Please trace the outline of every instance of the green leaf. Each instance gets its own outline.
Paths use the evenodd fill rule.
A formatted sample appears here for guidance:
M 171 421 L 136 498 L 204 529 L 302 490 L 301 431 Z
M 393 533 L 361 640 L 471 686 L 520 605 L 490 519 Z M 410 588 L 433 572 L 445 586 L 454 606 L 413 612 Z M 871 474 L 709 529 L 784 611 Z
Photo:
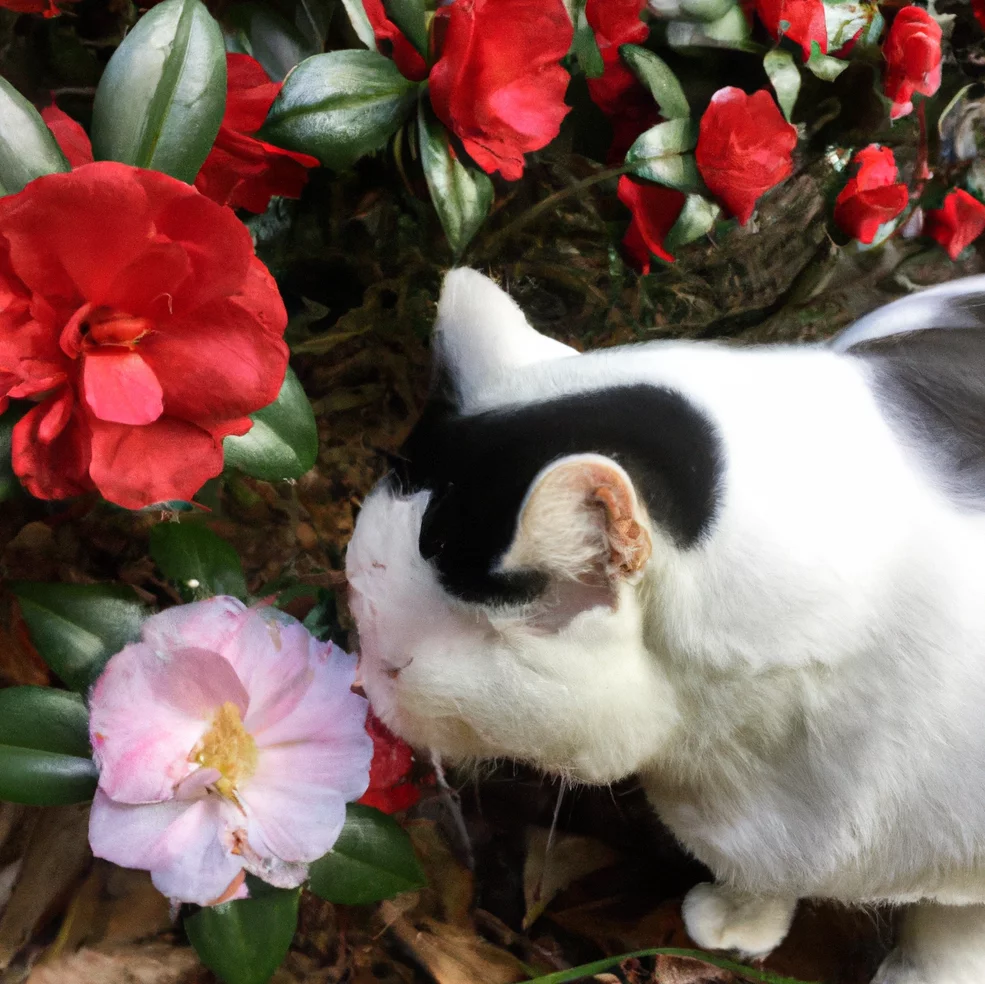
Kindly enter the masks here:
M 695 19 L 709 24 L 719 20 L 729 12 L 735 5 L 734 0 L 681 0 L 681 14 L 687 19 Z
M 690 119 L 675 119 L 658 124 L 645 132 L 635 141 L 626 156 L 626 165 L 633 165 L 631 172 L 642 178 L 690 193 L 698 193 L 704 188 L 692 153 L 685 153 L 697 146 L 698 124 Z
M 672 254 L 678 248 L 702 237 L 712 228 L 720 212 L 720 207 L 700 194 L 689 194 L 680 214 L 665 238 L 664 247 Z
M 848 66 L 850 62 L 823 54 L 817 41 L 811 41 L 811 55 L 805 66 L 817 77 L 824 81 L 834 81 Z
M 8 745 L 0 745 L 0 800 L 38 806 L 53 806 L 88 801 L 94 794 L 98 780 L 98 773 L 91 758 L 56 753 Z
M 428 48 L 428 34 L 425 4 L 420 0 L 383 0 L 385 11 L 391 20 L 403 33 L 422 57 L 426 57 Z
M 244 599 L 248 593 L 241 562 L 234 547 L 207 528 L 197 523 L 166 522 L 154 526 L 150 534 L 150 555 L 162 572 L 190 598 L 200 599 L 217 595 L 231 595 Z
M 667 29 L 667 42 L 671 48 L 712 47 L 759 53 L 764 51 L 762 46 L 750 40 L 751 32 L 750 24 L 740 5 L 735 3 L 721 18 L 709 23 L 696 24 L 678 20 L 669 22 Z
M 381 148 L 406 119 L 413 105 L 419 85 L 406 79 L 391 60 L 373 51 L 344 50 L 318 55 L 303 61 L 288 77 L 269 114 L 261 134 L 263 138 L 281 147 L 314 155 L 325 165 L 343 171 L 364 155 Z
M 380 900 L 423 887 L 426 881 L 408 836 L 395 820 L 375 809 L 357 804 L 348 804 L 346 823 L 332 851 L 310 866 L 310 889 L 326 901 L 341 904 L 362 904 Z
M 790 122 L 799 93 L 801 84 L 800 72 L 790 52 L 777 48 L 767 53 L 764 58 L 764 68 L 777 96 L 777 100 L 787 121 Z
M 89 741 L 89 715 L 81 695 L 49 687 L 31 686 L 17 686 L 0 690 L 0 745 L 13 746 L 86 758 L 92 756 Z
M 255 58 L 274 81 L 281 81 L 288 72 L 304 59 L 320 51 L 321 47 L 313 48 L 298 29 L 265 4 L 254 2 L 233 4 L 226 15 L 225 22 L 239 49 Z
M 110 59 L 97 89 L 93 113 L 92 138 L 95 159 L 116 161 L 164 172 L 191 184 L 212 147 L 224 113 L 226 90 L 226 61 L 221 29 L 199 0 L 165 0 L 143 15 Z
M 304 39 L 310 55 L 323 52 L 335 8 L 335 0 L 297 0 L 294 19 L 296 27 Z
M 596 78 L 602 75 L 605 67 L 595 34 L 587 20 L 585 9 L 587 0 L 565 0 L 565 4 L 574 27 L 572 50 L 582 70 L 588 78 Z
M 666 119 L 689 118 L 690 108 L 685 94 L 678 80 L 667 64 L 651 51 L 635 45 L 625 44 L 620 47 L 620 55 L 641 82 L 647 86 L 659 106 L 661 115 Z
M 148 613 L 130 589 L 116 585 L 81 585 L 23 582 L 15 582 L 11 585 L 38 652 L 55 674 L 73 690 L 83 693 L 95 681 L 108 659 L 127 644 L 139 638 L 141 625 Z
M 659 947 L 640 950 L 606 958 L 591 963 L 541 976 L 526 982 L 526 984 L 569 984 L 604 972 L 630 959 L 657 956 L 670 956 L 690 959 L 731 972 L 741 979 L 759 984 L 804 984 L 798 980 L 781 976 L 768 971 L 751 968 L 723 957 L 696 950 L 667 947 Z
M 223 443 L 225 466 L 236 468 L 248 475 L 269 481 L 299 478 L 313 467 L 317 458 L 318 438 L 316 421 L 309 401 L 294 372 L 288 368 L 280 393 L 273 403 L 251 415 L 253 426 L 246 435 L 227 437 Z
M 432 111 L 425 91 L 419 102 L 418 118 L 421 160 L 431 197 L 454 256 L 458 259 L 487 216 L 494 197 L 493 183 L 486 174 L 474 166 L 465 164 L 452 153 L 448 133 Z
M 371 51 L 378 51 L 373 29 L 364 8 L 362 0 L 342 0 L 354 32 L 362 43 Z
M 252 898 L 203 908 L 193 915 L 184 919 L 184 928 L 202 963 L 227 984 L 265 984 L 279 967 L 287 953 L 297 928 L 300 889 L 274 889 Z
M 0 194 L 19 192 L 31 180 L 50 173 L 69 171 L 70 167 L 51 132 L 33 105 L 8 82 L 0 76 L 0 187 Z

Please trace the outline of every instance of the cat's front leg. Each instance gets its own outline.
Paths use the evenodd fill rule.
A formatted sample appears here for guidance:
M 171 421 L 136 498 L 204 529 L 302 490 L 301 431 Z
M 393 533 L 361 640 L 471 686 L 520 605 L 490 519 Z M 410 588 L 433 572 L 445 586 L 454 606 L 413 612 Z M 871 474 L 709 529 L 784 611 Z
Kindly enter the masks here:
M 683 900 L 682 913 L 687 932 L 698 946 L 707 949 L 736 951 L 745 958 L 764 957 L 783 940 L 789 929 L 798 900 L 748 894 L 728 886 L 706 883 L 702 883 L 691 889 Z
M 896 949 L 886 958 L 871 984 L 983 984 L 985 980 L 985 905 L 949 906 L 926 902 L 913 905 L 905 913 Z

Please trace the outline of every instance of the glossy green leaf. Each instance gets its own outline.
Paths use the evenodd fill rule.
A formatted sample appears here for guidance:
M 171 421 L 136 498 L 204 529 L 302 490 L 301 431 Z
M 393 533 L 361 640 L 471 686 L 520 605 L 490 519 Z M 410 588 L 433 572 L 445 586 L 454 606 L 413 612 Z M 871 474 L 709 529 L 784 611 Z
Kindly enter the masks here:
M 626 156 L 626 165 L 632 165 L 632 173 L 642 178 L 690 193 L 701 192 L 703 185 L 692 152 L 697 143 L 698 123 L 689 119 L 675 119 L 658 124 L 645 132 L 635 141 Z
M 673 48 L 707 47 L 729 49 L 760 53 L 764 51 L 762 46 L 750 40 L 751 30 L 749 21 L 739 4 L 733 4 L 719 19 L 705 23 L 695 23 L 679 20 L 669 22 L 667 29 L 667 43 Z
M 51 132 L 33 105 L 26 99 L 4 78 L 0 77 L 0 178 L 1 194 L 17 193 L 31 180 L 49 173 L 69 171 L 70 167 Z
M 678 248 L 696 240 L 707 234 L 713 226 L 720 213 L 720 207 L 700 194 L 689 194 L 680 214 L 665 238 L 664 245 L 667 250 L 672 253 Z
M 380 900 L 423 887 L 426 881 L 408 836 L 395 820 L 375 809 L 349 803 L 345 825 L 332 851 L 310 866 L 310 888 L 316 894 L 330 902 L 342 904 L 362 904 Z
M 735 0 L 681 0 L 681 16 L 687 19 L 698 20 L 709 24 L 719 20 L 729 12 L 735 5 Z
M 811 55 L 805 66 L 816 76 L 825 81 L 835 81 L 848 66 L 850 62 L 821 53 L 819 42 L 813 41 L 811 45 Z
M 364 8 L 362 0 L 341 0 L 346 11 L 353 29 L 360 41 L 371 51 L 377 51 L 377 46 L 373 29 Z
M 425 3 L 421 0 L 383 0 L 385 11 L 389 18 L 402 32 L 421 55 L 426 57 L 428 49 L 428 34 Z
M 685 94 L 674 73 L 664 61 L 655 54 L 647 49 L 634 45 L 627 44 L 620 47 L 620 55 L 641 82 L 649 89 L 660 109 L 660 115 L 666 119 L 684 119 L 690 117 L 690 108 Z
M 0 745 L 19 747 L 86 758 L 90 757 L 88 712 L 84 702 L 79 694 L 49 687 L 31 686 L 19 686 L 0 689 Z
M 227 437 L 223 444 L 225 464 L 254 477 L 269 481 L 299 478 L 313 467 L 317 458 L 318 438 L 316 421 L 309 401 L 295 373 L 289 367 L 280 393 L 273 403 L 251 415 L 253 426 L 244 436 Z
M 297 928 L 300 890 L 271 889 L 256 897 L 204 908 L 184 920 L 184 930 L 203 964 L 227 984 L 265 984 L 279 967 L 287 953 Z
M 315 156 L 325 165 L 343 171 L 361 157 L 382 147 L 403 123 L 412 109 L 419 85 L 404 78 L 391 60 L 374 51 L 342 50 L 315 56 L 304 61 L 289 75 L 268 116 L 261 136 L 276 145 Z
M 84 692 L 97 677 L 108 659 L 127 644 L 139 638 L 141 624 L 149 613 L 130 589 L 117 585 L 82 585 L 24 582 L 14 582 L 11 586 L 38 652 L 55 674 L 73 690 Z
M 38 806 L 53 806 L 87 801 L 94 795 L 99 775 L 91 758 L 63 754 L 8 745 L 0 745 L 0 800 Z
M 299 32 L 304 39 L 310 54 L 321 53 L 324 49 L 325 43 L 336 7 L 335 0 L 296 0 L 294 21 Z
M 165 0 L 143 15 L 110 59 L 96 92 L 91 137 L 96 159 L 113 160 L 161 171 L 191 184 L 213 145 L 225 110 L 226 64 L 222 32 L 200 0 Z
M 472 165 L 466 165 L 452 152 L 447 131 L 434 114 L 425 93 L 420 100 L 418 117 L 421 160 L 431 197 L 449 244 L 457 260 L 487 216 L 495 193 L 492 182 L 484 172 Z
M 587 20 L 586 11 L 586 0 L 566 0 L 566 5 L 574 27 L 574 35 L 572 49 L 583 72 L 590 78 L 597 78 L 603 74 L 605 67 L 595 34 Z
M 777 48 L 767 53 L 764 58 L 764 68 L 777 96 L 777 100 L 788 122 L 790 122 L 801 86 L 801 77 L 799 68 L 790 52 Z
M 541 976 L 526 982 L 526 984 L 568 984 L 590 978 L 609 970 L 630 959 L 658 956 L 679 957 L 697 961 L 732 973 L 742 980 L 762 984 L 804 984 L 796 979 L 781 976 L 768 971 L 749 967 L 727 958 L 697 950 L 668 947 L 660 947 L 640 950 L 609 957 L 587 964 Z
M 237 50 L 250 55 L 258 61 L 272 80 L 279 81 L 293 68 L 305 58 L 321 51 L 321 46 L 314 48 L 295 26 L 284 19 L 273 9 L 265 4 L 252 0 L 231 6 L 225 18 L 228 34 L 227 49 L 233 41 Z
M 168 579 L 175 583 L 189 599 L 198 599 L 220 595 L 232 595 L 244 599 L 248 592 L 241 562 L 233 546 L 207 528 L 195 522 L 165 522 L 155 526 L 150 533 L 150 556 Z

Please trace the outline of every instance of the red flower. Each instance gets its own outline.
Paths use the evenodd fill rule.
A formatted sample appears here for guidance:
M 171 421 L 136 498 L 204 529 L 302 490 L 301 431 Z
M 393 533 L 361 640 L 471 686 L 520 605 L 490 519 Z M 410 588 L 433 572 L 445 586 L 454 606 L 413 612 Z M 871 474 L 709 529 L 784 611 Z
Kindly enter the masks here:
M 56 16 L 60 13 L 59 2 L 75 2 L 75 0 L 0 0 L 0 7 L 20 13 L 41 13 L 47 18 Z
M 974 17 L 982 29 L 985 30 L 985 0 L 971 0 L 971 6 Z
M 610 163 L 621 161 L 637 137 L 660 120 L 658 109 L 651 95 L 622 60 L 618 48 L 624 44 L 640 44 L 647 39 L 650 30 L 640 17 L 647 0 L 586 0 L 585 16 L 594 33 L 602 58 L 604 68 L 602 76 L 587 79 L 590 98 L 608 116 L 613 128 L 613 139 L 609 154 Z
M 651 182 L 638 180 L 627 175 L 619 177 L 617 192 L 619 200 L 631 211 L 632 219 L 623 241 L 623 246 L 633 266 L 643 274 L 649 274 L 651 267 L 651 253 L 670 263 L 676 259 L 662 246 L 665 238 L 678 219 L 686 198 L 683 193 Z
M 382 0 L 363 0 L 363 6 L 377 41 L 381 46 L 382 50 L 392 58 L 400 72 L 408 79 L 414 81 L 421 81 L 427 78 L 429 69 L 424 60 L 396 24 L 391 21 L 386 12 Z
M 748 221 L 759 197 L 789 176 L 793 171 L 792 152 L 797 142 L 797 130 L 784 120 L 771 94 L 764 89 L 750 96 L 736 87 L 726 87 L 715 92 L 700 122 L 696 156 L 697 165 L 707 186 L 743 225 Z
M 420 792 L 407 778 L 413 763 L 413 752 L 409 745 L 392 734 L 380 720 L 370 711 L 366 724 L 366 729 L 373 741 L 374 750 L 370 768 L 369 787 L 358 803 L 376 808 L 386 813 L 391 813 L 408 808 L 416 803 L 420 797 Z
M 41 111 L 41 115 L 59 145 L 69 164 L 74 168 L 93 162 L 93 153 L 89 138 L 82 126 L 53 104 Z
M 255 213 L 265 212 L 272 196 L 298 198 L 308 178 L 307 169 L 319 165 L 316 158 L 276 147 L 252 136 L 260 129 L 282 85 L 269 79 L 261 65 L 250 56 L 242 54 L 227 54 L 227 98 L 225 114 L 213 148 L 196 178 L 195 185 L 201 192 L 220 204 L 244 208 Z
M 887 63 L 884 85 L 886 96 L 892 101 L 891 118 L 896 119 L 913 111 L 912 97 L 916 92 L 930 97 L 938 90 L 941 82 L 941 28 L 925 9 L 908 5 L 898 12 L 882 50 Z
M 438 9 L 434 23 L 440 54 L 430 73 L 430 94 L 436 114 L 461 140 L 474 161 L 489 174 L 498 171 L 509 181 L 522 177 L 525 154 L 543 148 L 559 133 L 561 122 L 570 109 L 563 103 L 569 77 L 558 61 L 568 53 L 573 37 L 573 27 L 562 0 L 460 0 Z
M 274 281 L 254 254 L 249 233 L 230 210 L 220 207 L 189 186 L 166 175 L 113 162 L 100 162 L 34 180 L 22 192 L 0 199 L 0 410 L 10 397 L 37 403 L 13 428 L 12 469 L 34 496 L 53 499 L 97 489 L 106 499 L 131 509 L 167 499 L 190 499 L 208 479 L 222 471 L 222 438 L 249 430 L 248 414 L 275 400 L 286 370 L 287 350 L 282 338 L 287 317 Z
M 942 209 L 936 210 L 927 210 L 923 232 L 934 239 L 945 248 L 953 261 L 965 248 L 985 231 L 985 205 L 967 192 L 961 189 L 955 189 L 948 193 L 944 200 Z
M 810 59 L 812 48 L 812 42 L 817 41 L 823 54 L 827 52 L 827 32 L 825 20 L 824 6 L 821 0 L 755 0 L 755 8 L 762 22 L 771 36 L 777 41 L 782 36 L 786 36 L 802 47 L 804 61 Z
M 906 186 L 897 182 L 898 171 L 892 150 L 872 144 L 856 153 L 853 160 L 860 165 L 856 175 L 850 178 L 836 199 L 833 219 L 843 231 L 866 244 L 872 243 L 880 225 L 897 217 L 905 209 L 909 198 Z

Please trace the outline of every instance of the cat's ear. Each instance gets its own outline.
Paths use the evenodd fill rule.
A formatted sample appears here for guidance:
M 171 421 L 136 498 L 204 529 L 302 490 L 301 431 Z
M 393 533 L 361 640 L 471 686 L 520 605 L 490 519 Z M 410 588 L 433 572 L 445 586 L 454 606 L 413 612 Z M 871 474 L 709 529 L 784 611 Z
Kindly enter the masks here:
M 452 396 L 465 403 L 488 380 L 499 378 L 514 369 L 534 363 L 578 354 L 575 349 L 539 333 L 530 325 L 516 302 L 489 278 L 471 269 L 459 268 L 450 271 L 445 277 L 439 302 L 433 341 L 437 379 L 442 386 L 450 386 Z
M 535 478 L 521 507 L 514 539 L 500 564 L 502 571 L 531 569 L 547 572 L 559 580 L 614 584 L 624 580 L 636 581 L 650 559 L 652 547 L 649 518 L 629 476 L 615 461 L 597 454 L 579 454 L 562 458 L 548 466 Z

